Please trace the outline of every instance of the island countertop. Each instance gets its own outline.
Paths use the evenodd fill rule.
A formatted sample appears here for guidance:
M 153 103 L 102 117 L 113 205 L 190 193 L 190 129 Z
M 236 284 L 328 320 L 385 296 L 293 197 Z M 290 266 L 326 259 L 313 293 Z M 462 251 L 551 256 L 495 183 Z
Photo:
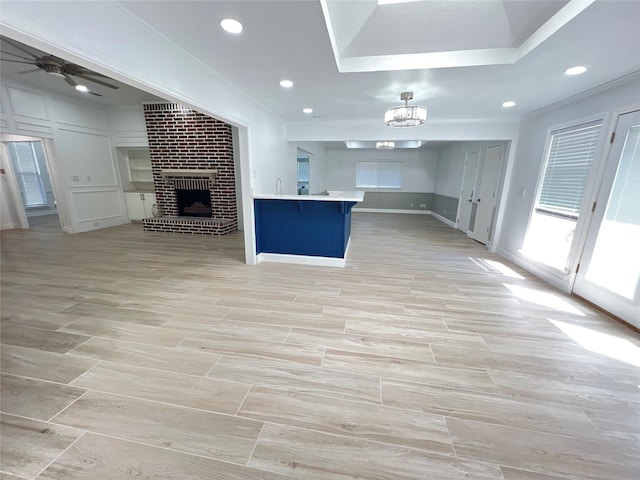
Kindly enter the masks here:
M 257 199 L 292 200 L 301 201 L 337 201 L 341 202 L 345 201 L 352 202 L 362 202 L 364 195 L 364 191 L 343 191 L 339 193 L 323 195 L 288 195 L 280 194 L 282 195 L 270 194 L 255 194 L 252 198 Z

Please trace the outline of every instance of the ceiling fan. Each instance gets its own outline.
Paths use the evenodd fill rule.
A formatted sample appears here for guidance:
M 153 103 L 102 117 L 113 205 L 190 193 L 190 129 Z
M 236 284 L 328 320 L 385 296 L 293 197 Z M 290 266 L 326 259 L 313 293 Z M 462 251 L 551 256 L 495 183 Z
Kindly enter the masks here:
M 5 55 L 10 55 L 16 59 L 1 58 L 2 61 L 32 65 L 37 67 L 17 73 L 22 74 L 26 74 L 39 71 L 43 71 L 51 75 L 63 78 L 67 84 L 82 92 L 97 96 L 102 96 L 102 95 L 91 91 L 84 85 L 78 83 L 73 77 L 80 78 L 115 90 L 120 88 L 99 78 L 110 78 L 106 76 L 69 62 L 55 56 L 46 54 L 39 56 L 31 52 L 22 46 L 2 36 L 2 41 L 29 56 L 29 57 L 6 51 L 0 51 Z

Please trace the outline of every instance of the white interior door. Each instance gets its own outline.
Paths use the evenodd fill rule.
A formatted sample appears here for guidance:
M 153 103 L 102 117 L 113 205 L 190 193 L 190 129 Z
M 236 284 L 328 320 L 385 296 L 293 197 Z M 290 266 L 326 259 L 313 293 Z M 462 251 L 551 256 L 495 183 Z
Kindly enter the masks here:
M 459 203 L 457 219 L 458 227 L 463 232 L 467 233 L 469 227 L 474 189 L 478 170 L 480 155 L 480 151 L 469 152 L 465 155 L 465 159 L 462 184 Z
M 488 243 L 490 237 L 492 222 L 493 221 L 502 164 L 502 160 L 504 155 L 504 144 L 487 147 L 480 183 L 473 203 L 477 203 L 476 212 L 473 229 L 467 233 L 472 238 L 484 244 Z
M 574 284 L 573 291 L 577 294 L 637 327 L 640 328 L 640 110 L 619 116 L 613 141 L 596 203 L 596 208 L 589 228 L 585 245 Z

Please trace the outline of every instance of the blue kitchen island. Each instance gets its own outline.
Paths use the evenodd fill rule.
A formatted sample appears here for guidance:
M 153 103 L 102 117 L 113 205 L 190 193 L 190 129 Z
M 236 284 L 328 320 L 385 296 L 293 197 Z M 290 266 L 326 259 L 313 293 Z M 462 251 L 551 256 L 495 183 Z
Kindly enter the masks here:
M 354 205 L 363 200 L 364 192 L 340 192 L 330 195 L 254 195 L 257 262 L 265 261 L 333 266 L 345 266 L 351 231 L 351 210 Z

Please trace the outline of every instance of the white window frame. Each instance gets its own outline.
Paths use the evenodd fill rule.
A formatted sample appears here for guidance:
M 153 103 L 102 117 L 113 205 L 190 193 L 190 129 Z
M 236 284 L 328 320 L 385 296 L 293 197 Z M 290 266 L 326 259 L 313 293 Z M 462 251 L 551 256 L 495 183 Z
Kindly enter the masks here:
M 393 190 L 402 189 L 403 163 L 399 161 L 359 161 L 356 165 L 356 174 L 355 185 L 356 189 L 370 189 Z M 384 169 L 394 169 L 391 177 L 385 175 Z M 367 181 L 361 178 L 368 174 L 372 179 L 372 181 Z M 367 172 L 362 170 L 366 168 L 371 169 Z
M 11 156 L 11 149 L 7 148 L 10 160 L 12 162 L 13 170 L 19 185 L 25 209 L 29 209 L 48 208 L 47 198 L 42 181 L 40 169 L 34 147 L 34 143 L 40 143 L 44 154 L 44 146 L 40 140 L 26 140 L 22 141 L 10 141 L 6 144 L 29 143 L 32 155 L 33 171 L 25 172 L 22 170 L 21 166 L 17 160 L 14 162 Z M 39 194 L 40 199 L 40 203 L 27 204 L 27 200 L 29 193 L 34 194 Z M 37 191 L 30 191 L 28 187 L 30 183 L 25 179 L 32 178 L 32 185 L 36 187 Z
M 538 181 L 534 203 L 534 211 L 543 214 L 573 219 L 577 219 L 582 212 L 592 167 L 596 164 L 596 156 L 604 127 L 602 120 L 597 120 L 593 122 L 584 123 L 560 129 L 556 129 L 550 132 L 550 136 L 545 153 L 543 165 Z M 582 130 L 590 129 L 594 127 L 598 127 L 595 137 L 595 145 L 592 150 L 593 154 L 592 160 L 588 168 L 587 177 L 583 187 L 581 204 L 577 207 L 578 213 L 571 212 L 569 208 L 561 204 L 563 199 L 557 197 L 562 196 L 550 188 L 552 195 L 544 202 L 541 201 L 541 197 L 545 184 L 545 179 L 549 178 L 549 183 L 553 182 L 553 170 L 549 172 L 551 161 L 557 158 L 552 158 L 554 141 L 558 136 L 570 133 L 576 133 Z M 559 200 L 560 203 L 553 205 L 553 200 Z M 557 164 L 563 161 L 558 155 Z M 564 204 L 569 204 L 572 202 L 565 200 Z M 565 164 L 557 169 L 563 168 L 567 168 Z
M 550 126 L 547 131 L 546 139 L 539 171 L 526 229 L 523 241 L 527 238 L 532 218 L 535 212 L 538 194 L 541 188 L 547 163 L 547 159 L 551 145 L 552 138 L 555 132 L 595 122 L 601 121 L 602 125 L 598 142 L 584 196 L 581 211 L 577 222 L 572 245 L 567 262 L 567 270 L 559 270 L 529 257 L 521 256 L 528 263 L 534 266 L 542 277 L 559 288 L 565 290 L 569 287 L 563 283 L 556 283 L 557 278 L 571 281 L 570 276 L 575 275 L 574 271 L 586 238 L 586 233 L 592 214 L 591 208 L 586 208 L 594 203 L 597 192 L 596 185 L 601 180 L 603 172 L 605 155 L 610 146 L 609 139 L 612 127 L 610 123 L 611 118 L 609 113 L 602 112 L 594 115 Z

